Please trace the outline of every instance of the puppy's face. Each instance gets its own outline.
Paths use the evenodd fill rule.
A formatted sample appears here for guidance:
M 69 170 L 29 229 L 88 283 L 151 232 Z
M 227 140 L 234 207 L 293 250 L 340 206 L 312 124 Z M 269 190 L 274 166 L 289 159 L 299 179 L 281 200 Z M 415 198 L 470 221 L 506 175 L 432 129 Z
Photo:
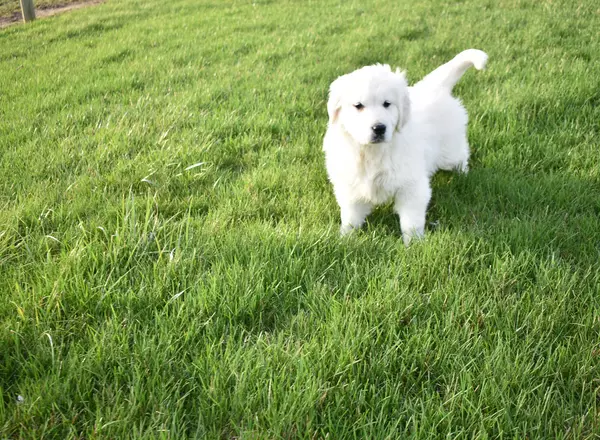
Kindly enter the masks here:
M 408 119 L 410 103 L 408 96 L 408 85 L 404 74 L 398 71 L 393 72 L 388 65 L 376 65 L 365 67 L 340 77 L 331 84 L 328 104 L 329 122 L 330 126 L 338 123 L 359 145 L 385 143 L 391 141 L 395 131 L 399 131 Z

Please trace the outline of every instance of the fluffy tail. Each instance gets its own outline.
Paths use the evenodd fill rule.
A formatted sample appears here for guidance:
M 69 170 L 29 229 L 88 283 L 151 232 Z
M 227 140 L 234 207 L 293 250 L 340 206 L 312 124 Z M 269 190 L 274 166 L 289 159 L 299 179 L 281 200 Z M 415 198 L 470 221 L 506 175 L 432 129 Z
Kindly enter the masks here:
M 474 66 L 477 70 L 481 70 L 485 68 L 488 56 L 485 52 L 475 49 L 468 49 L 458 54 L 450 61 L 437 68 L 422 79 L 418 84 L 423 85 L 429 88 L 442 88 L 450 92 L 466 71 L 470 66 Z

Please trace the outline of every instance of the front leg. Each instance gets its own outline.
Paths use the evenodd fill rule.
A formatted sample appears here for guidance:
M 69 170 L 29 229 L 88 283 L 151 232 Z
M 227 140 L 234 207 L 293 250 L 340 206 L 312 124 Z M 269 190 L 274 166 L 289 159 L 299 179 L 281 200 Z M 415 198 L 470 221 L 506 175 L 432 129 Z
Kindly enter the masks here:
M 424 179 L 404 188 L 396 195 L 394 208 L 399 216 L 401 229 L 404 243 L 407 247 L 413 238 L 421 238 L 424 236 L 425 220 L 427 207 L 431 197 L 431 188 L 427 179 Z
M 372 209 L 372 205 L 368 203 L 362 202 L 338 201 L 341 211 L 341 227 L 340 231 L 343 236 L 349 233 L 354 229 L 360 228 L 364 224 L 365 219 Z

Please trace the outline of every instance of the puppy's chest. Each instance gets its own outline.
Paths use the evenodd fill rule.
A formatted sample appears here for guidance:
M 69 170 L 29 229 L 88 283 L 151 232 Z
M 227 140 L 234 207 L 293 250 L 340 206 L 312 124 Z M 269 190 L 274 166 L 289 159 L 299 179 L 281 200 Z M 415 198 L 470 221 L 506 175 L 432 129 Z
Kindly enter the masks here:
M 375 204 L 379 204 L 384 203 L 394 196 L 397 184 L 392 162 L 389 157 L 370 157 L 365 154 L 361 154 L 356 163 L 354 178 L 352 183 L 353 193 L 363 199 Z

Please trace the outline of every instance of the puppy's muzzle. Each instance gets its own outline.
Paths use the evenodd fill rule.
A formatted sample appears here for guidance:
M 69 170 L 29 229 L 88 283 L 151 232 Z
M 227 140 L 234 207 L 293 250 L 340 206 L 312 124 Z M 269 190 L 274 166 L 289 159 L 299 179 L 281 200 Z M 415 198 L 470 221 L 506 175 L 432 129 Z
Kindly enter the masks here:
M 384 124 L 379 123 L 374 125 L 371 128 L 373 133 L 372 138 L 372 142 L 375 143 L 381 142 L 385 140 L 386 125 Z

